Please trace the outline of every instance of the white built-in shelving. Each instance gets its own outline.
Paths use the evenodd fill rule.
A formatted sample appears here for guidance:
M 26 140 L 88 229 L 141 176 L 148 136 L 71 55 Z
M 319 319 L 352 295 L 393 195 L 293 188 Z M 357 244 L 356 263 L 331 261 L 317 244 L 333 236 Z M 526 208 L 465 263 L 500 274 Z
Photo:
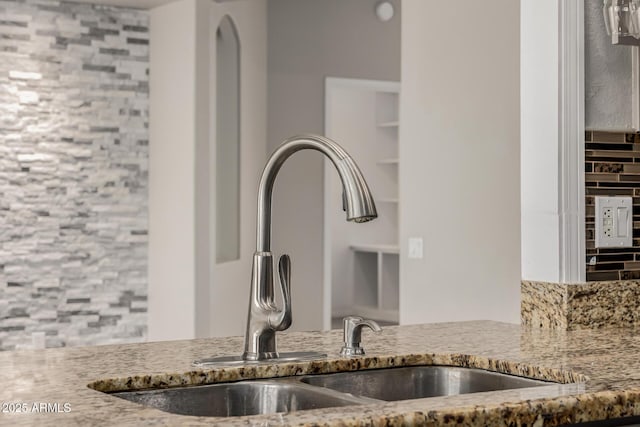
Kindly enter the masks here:
M 395 203 L 395 204 L 399 203 L 399 199 L 397 198 L 377 198 L 376 201 L 376 203 Z
M 386 254 L 399 254 L 399 246 L 394 244 L 354 244 L 349 247 L 354 251 L 363 252 L 377 253 Z
M 384 159 L 380 159 L 377 163 L 381 165 L 398 165 L 399 163 L 399 159 L 397 158 L 388 158 Z
M 377 126 L 383 128 L 395 128 L 399 127 L 399 121 L 392 121 L 388 122 L 378 123 Z
M 361 169 L 373 193 L 379 216 L 377 220 L 364 224 L 345 224 L 340 204 L 340 186 L 330 165 L 326 166 L 325 181 L 325 287 L 331 289 L 333 308 L 329 316 L 336 317 L 352 314 L 389 322 L 399 322 L 399 270 L 400 250 L 398 242 L 398 223 L 399 195 L 398 176 L 400 164 L 398 147 L 399 121 L 399 83 L 394 82 L 328 78 L 326 84 L 326 135 L 341 144 L 352 156 Z
M 379 245 L 352 245 L 351 248 L 354 252 L 354 291 L 355 295 L 353 309 L 355 313 L 363 317 L 392 322 L 398 322 L 399 276 L 399 246 L 378 244 Z

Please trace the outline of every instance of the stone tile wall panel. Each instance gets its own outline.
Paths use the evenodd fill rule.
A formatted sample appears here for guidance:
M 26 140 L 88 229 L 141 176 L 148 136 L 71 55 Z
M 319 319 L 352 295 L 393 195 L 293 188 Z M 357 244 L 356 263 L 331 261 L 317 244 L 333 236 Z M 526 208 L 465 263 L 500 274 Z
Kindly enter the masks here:
M 30 345 L 33 332 L 45 332 L 48 347 L 139 341 L 146 335 L 147 284 L 148 86 L 148 13 L 135 10 L 43 0 L 0 0 L 0 349 L 24 348 Z

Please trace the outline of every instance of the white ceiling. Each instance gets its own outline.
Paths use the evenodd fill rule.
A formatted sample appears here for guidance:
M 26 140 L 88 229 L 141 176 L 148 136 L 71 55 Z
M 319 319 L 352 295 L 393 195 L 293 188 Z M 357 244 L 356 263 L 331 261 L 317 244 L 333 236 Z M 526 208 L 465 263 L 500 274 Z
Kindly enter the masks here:
M 69 2 L 83 3 L 98 4 L 114 6 L 125 7 L 141 9 L 150 9 L 171 2 L 175 0 L 64 0 Z

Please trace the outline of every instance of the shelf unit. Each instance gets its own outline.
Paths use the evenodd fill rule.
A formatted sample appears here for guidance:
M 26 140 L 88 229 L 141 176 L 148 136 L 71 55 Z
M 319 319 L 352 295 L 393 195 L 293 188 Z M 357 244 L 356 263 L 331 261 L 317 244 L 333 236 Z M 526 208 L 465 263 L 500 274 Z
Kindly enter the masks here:
M 399 245 L 389 244 L 354 244 L 349 247 L 354 251 L 361 252 L 365 252 L 385 254 L 400 254 Z
M 326 82 L 325 132 L 328 137 L 334 139 L 350 153 L 362 171 L 372 191 L 378 210 L 378 219 L 369 223 L 354 225 L 345 223 L 340 204 L 340 186 L 331 165 L 325 165 L 325 287 L 333 295 L 331 312 L 325 317 L 340 317 L 351 314 L 388 322 L 399 322 L 399 276 L 400 250 L 398 242 L 398 220 L 399 198 L 398 175 L 400 164 L 398 145 L 399 121 L 399 82 L 328 78 Z
M 380 213 L 396 219 L 388 226 L 394 228 L 394 241 L 383 244 L 352 244 L 351 249 L 354 253 L 354 312 L 364 317 L 391 322 L 398 322 L 399 290 L 399 256 L 397 212 L 399 203 L 398 174 L 400 163 L 398 154 L 398 132 L 399 128 L 398 113 L 398 92 L 386 90 L 376 90 L 375 96 L 376 140 L 376 152 L 381 156 L 376 159 L 377 172 L 374 183 L 384 191 L 384 197 L 377 198 Z
M 399 203 L 399 199 L 397 198 L 377 198 L 376 201 L 378 203 L 392 203 L 396 204 Z
M 399 278 L 399 245 L 381 245 L 352 245 L 351 248 L 354 252 L 354 287 L 355 297 L 353 309 L 356 314 L 368 318 L 390 322 L 398 322 Z
M 381 159 L 376 162 L 380 165 L 398 165 L 399 163 L 399 159 L 397 158 L 389 158 L 385 159 Z
M 378 124 L 377 126 L 382 128 L 389 127 L 399 127 L 399 121 L 393 121 L 389 122 L 379 123 Z

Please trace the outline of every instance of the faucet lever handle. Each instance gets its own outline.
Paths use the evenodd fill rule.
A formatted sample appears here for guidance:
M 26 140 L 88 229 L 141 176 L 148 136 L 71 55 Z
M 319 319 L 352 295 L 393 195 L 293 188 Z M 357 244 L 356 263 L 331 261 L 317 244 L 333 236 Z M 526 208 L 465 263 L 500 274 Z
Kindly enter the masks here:
M 362 329 L 366 326 L 368 327 L 377 333 L 381 332 L 382 330 L 378 323 L 372 320 L 356 316 L 346 316 L 343 320 L 344 345 L 341 350 L 341 355 L 346 356 L 352 356 L 363 355 L 365 354 L 364 349 L 360 346 Z
M 276 313 L 275 319 L 274 320 L 270 314 L 269 319 L 269 323 L 272 328 L 277 331 L 282 331 L 287 329 L 291 326 L 292 320 L 291 292 L 290 290 L 291 286 L 290 282 L 291 274 L 291 263 L 289 255 L 284 254 L 279 258 L 278 267 L 280 288 L 281 290 L 284 304 L 283 308 Z

